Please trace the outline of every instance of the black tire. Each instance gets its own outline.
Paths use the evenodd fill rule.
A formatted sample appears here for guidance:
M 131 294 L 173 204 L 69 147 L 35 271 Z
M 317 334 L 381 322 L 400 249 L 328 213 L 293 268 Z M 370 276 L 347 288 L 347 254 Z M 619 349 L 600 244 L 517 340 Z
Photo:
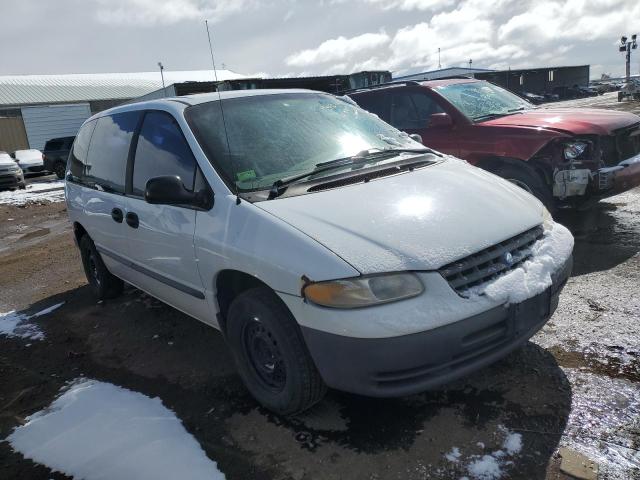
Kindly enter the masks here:
M 18 185 L 18 188 L 22 190 L 26 189 L 26 184 L 24 181 L 22 182 Z
M 118 296 L 122 293 L 124 286 L 124 282 L 119 278 L 110 273 L 104 263 L 91 238 L 85 234 L 81 238 L 79 243 L 82 261 L 86 277 L 93 290 L 96 297 L 100 300 L 110 299 Z
M 530 166 L 523 162 L 517 165 L 502 163 L 492 170 L 493 173 L 515 184 L 533 195 L 540 200 L 549 211 L 553 214 L 555 210 L 555 202 L 551 190 L 540 175 Z
M 257 401 L 265 407 L 279 414 L 286 415 L 297 413 L 307 409 L 322 399 L 326 391 L 326 387 L 307 349 L 300 330 L 291 313 L 276 295 L 266 287 L 256 287 L 243 292 L 234 299 L 229 308 L 227 319 L 227 340 L 230 347 L 239 373 L 247 388 Z
M 65 163 L 61 161 L 57 161 L 54 165 L 53 167 L 53 171 L 56 175 L 58 179 L 64 179 L 66 171 L 66 167 Z

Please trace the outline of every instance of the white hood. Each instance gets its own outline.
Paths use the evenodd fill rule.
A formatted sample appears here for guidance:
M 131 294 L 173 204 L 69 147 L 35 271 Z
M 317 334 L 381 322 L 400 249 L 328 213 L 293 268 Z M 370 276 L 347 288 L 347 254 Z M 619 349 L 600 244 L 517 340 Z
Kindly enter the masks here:
M 16 165 L 16 163 L 8 154 L 4 153 L 3 153 L 1 154 L 0 155 L 0 167 L 5 167 L 9 166 Z
M 326 191 L 256 203 L 261 208 L 297 228 L 331 250 L 363 274 L 407 270 L 433 270 L 509 238 L 542 223 L 542 206 L 540 202 L 520 188 L 487 172 L 455 159 L 448 159 L 440 163 L 411 172 Z

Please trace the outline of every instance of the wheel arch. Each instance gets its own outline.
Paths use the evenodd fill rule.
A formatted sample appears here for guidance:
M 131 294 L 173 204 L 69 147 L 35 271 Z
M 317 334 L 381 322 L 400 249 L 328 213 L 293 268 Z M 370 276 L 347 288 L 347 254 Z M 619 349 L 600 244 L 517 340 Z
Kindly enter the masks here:
M 475 166 L 482 168 L 494 174 L 502 165 L 507 165 L 529 169 L 536 173 L 548 186 L 552 186 L 552 176 L 550 172 L 541 165 L 534 159 L 526 160 L 511 157 L 492 156 L 486 157 L 477 162 Z
M 234 299 L 240 294 L 252 288 L 259 287 L 265 287 L 274 292 L 272 288 L 264 282 L 256 277 L 243 271 L 232 269 L 226 269 L 218 272 L 214 281 L 215 295 L 218 307 L 218 321 L 220 329 L 223 333 L 226 333 L 226 321 L 229 308 Z
M 86 229 L 79 222 L 75 221 L 73 224 L 73 231 L 74 235 L 77 245 L 79 245 L 81 239 L 84 235 L 88 235 L 88 233 Z

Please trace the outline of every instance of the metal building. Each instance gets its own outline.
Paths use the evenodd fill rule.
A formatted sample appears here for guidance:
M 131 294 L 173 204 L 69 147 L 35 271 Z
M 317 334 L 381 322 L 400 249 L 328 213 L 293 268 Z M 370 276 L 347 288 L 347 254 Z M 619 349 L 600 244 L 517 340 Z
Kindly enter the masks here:
M 42 149 L 46 141 L 54 137 L 74 136 L 83 122 L 92 114 L 154 91 L 162 87 L 162 80 L 159 72 L 141 72 L 136 73 L 80 74 L 56 75 L 22 75 L 0 76 L 0 150 L 11 152 L 18 149 L 31 148 Z M 199 81 L 213 78 L 213 71 L 164 71 L 165 82 Z M 244 78 L 246 76 L 227 70 L 217 70 L 218 78 L 224 80 Z

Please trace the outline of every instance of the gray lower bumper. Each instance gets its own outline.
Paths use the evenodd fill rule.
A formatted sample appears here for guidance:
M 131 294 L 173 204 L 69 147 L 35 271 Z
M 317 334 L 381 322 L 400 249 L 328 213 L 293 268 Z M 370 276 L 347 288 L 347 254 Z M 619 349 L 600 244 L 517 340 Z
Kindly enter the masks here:
M 571 272 L 572 261 L 570 258 L 563 268 L 556 273 L 552 287 L 542 293 L 519 304 L 512 305 L 507 308 L 501 306 L 458 322 L 431 330 L 398 337 L 371 339 L 341 336 L 303 327 L 302 331 L 310 352 L 323 379 L 330 387 L 354 393 L 379 397 L 393 397 L 417 393 L 457 379 L 496 361 L 524 343 L 546 323 L 557 307 L 559 294 Z

